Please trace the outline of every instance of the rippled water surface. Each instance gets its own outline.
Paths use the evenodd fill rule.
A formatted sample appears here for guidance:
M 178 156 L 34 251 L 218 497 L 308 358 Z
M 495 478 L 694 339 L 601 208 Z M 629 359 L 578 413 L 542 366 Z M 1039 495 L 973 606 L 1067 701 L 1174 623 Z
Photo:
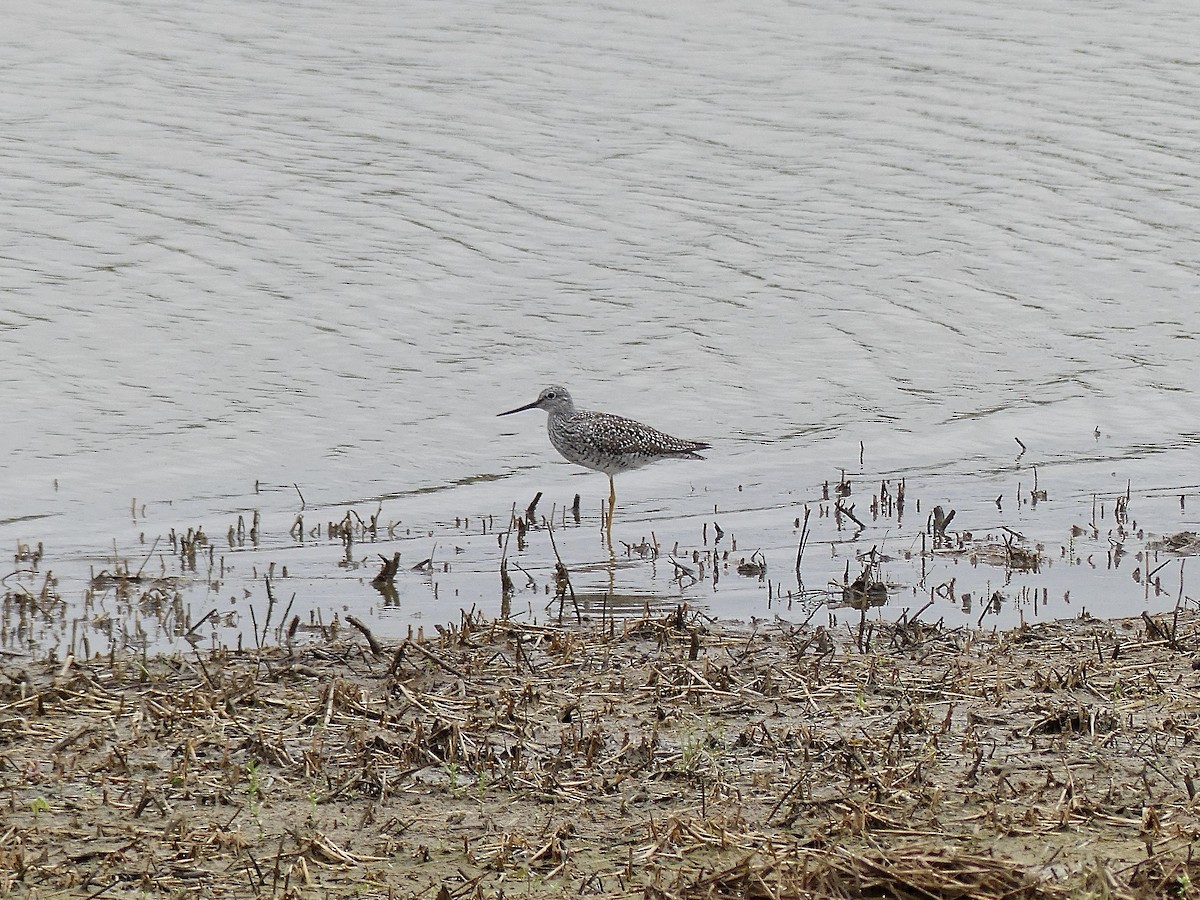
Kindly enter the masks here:
M 2 476 L 0 542 L 44 548 L 6 580 L 5 645 L 169 643 L 214 609 L 199 635 L 219 641 L 264 625 L 272 563 L 275 626 L 286 603 L 306 624 L 352 613 L 385 635 L 499 607 L 499 566 L 508 514 L 544 491 L 537 513 L 558 521 L 557 546 L 591 612 L 690 603 L 722 618 L 808 617 L 794 569 L 805 505 L 812 533 L 801 570 L 807 591 L 855 575 L 874 546 L 893 590 L 883 616 L 925 605 L 952 624 L 1169 609 L 1190 593 L 1185 563 L 1146 548 L 1159 536 L 1196 528 L 1198 286 L 1200 7 L 1174 3 L 813 2 L 700 4 L 129 2 L 76 0 L 10 9 L 0 39 L 0 194 Z M 542 413 L 495 419 L 551 382 L 568 385 L 579 401 L 714 444 L 706 462 L 667 463 L 621 476 L 612 556 L 597 528 L 606 479 L 563 463 L 546 442 Z M 969 555 L 919 556 L 933 506 L 952 509 L 974 544 L 1040 546 L 1044 566 L 1024 575 Z M 517 552 L 515 612 L 543 619 L 556 556 L 543 527 Z M 666 558 L 672 550 L 697 576 L 720 527 L 730 567 L 694 583 Z M 378 556 L 402 553 L 395 598 L 369 587 Z M 845 476 L 861 534 L 820 498 Z M 884 481 L 892 495 L 904 480 L 905 516 L 867 514 Z M 209 536 L 193 572 L 170 541 L 192 528 Z M 327 522 L 379 520 L 347 550 Z M 122 564 L 144 577 L 123 592 L 93 576 Z M 736 562 L 758 549 L 769 566 L 764 579 L 736 575 Z M 259 514 L 257 542 L 227 532 Z M 561 515 L 582 494 L 582 524 Z M 626 548 L 657 540 L 658 560 Z M 1115 502 L 1128 493 L 1128 518 L 1117 523 Z

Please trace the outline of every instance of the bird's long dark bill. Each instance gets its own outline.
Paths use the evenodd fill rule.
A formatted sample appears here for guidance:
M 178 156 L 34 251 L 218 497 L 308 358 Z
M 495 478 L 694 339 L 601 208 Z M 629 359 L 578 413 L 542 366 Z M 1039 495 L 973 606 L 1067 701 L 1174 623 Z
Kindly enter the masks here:
M 534 408 L 538 406 L 538 401 L 535 401 L 511 410 L 497 414 L 497 417 L 505 416 Z

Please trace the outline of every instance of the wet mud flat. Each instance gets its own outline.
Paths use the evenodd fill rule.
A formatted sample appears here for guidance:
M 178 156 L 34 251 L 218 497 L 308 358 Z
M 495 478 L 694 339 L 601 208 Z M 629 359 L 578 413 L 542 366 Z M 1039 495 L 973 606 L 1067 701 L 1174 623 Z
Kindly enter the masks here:
M 1083 618 L 990 633 L 903 620 L 837 630 L 779 622 L 727 627 L 682 608 L 673 614 L 559 629 L 466 617 L 432 637 L 382 645 L 363 629 L 305 647 L 56 661 L 0 661 L 0 897 L 432 897 L 568 896 L 722 897 L 1179 897 L 1195 895 L 1200 715 L 1200 618 L 1191 612 L 1110 622 Z

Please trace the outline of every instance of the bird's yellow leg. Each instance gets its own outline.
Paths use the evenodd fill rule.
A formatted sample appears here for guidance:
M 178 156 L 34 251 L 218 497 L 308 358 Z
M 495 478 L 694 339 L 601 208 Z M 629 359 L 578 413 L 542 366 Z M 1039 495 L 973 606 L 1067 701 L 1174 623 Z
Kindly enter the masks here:
M 607 530 L 611 533 L 611 529 L 615 510 L 616 499 L 615 488 L 615 483 L 611 474 L 610 477 L 610 487 L 609 510 L 607 526 Z

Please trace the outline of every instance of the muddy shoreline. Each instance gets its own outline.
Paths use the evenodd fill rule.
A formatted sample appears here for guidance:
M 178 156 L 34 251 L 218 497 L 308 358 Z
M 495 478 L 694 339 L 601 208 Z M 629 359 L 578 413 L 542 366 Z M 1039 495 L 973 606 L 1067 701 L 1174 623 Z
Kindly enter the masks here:
M 1114 621 L 1079 619 L 992 633 L 907 622 L 877 624 L 868 636 L 779 623 L 727 628 L 683 609 L 673 615 L 562 629 L 465 618 L 428 641 L 371 646 L 358 632 L 305 648 L 44 662 L 0 661 L 0 896 L 404 897 L 605 896 L 1173 897 L 1194 895 L 1200 717 L 1200 618 L 1192 613 Z

